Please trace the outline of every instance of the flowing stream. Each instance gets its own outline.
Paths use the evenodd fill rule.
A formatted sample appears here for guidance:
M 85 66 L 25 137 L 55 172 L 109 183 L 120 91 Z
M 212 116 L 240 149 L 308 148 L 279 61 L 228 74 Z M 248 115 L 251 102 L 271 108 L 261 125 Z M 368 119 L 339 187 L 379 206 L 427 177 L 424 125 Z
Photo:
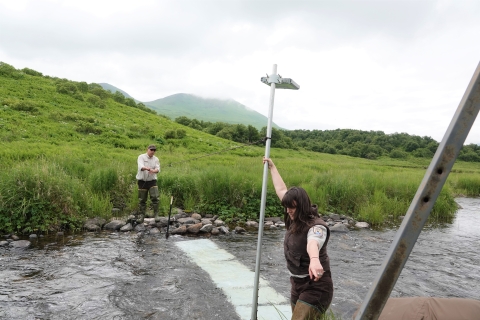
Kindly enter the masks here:
M 193 241 L 198 238 L 173 236 L 166 240 L 164 233 L 154 236 L 131 233 L 100 232 L 72 234 L 59 237 L 47 236 L 34 241 L 31 248 L 24 250 L 0 247 L 0 319 L 223 319 L 240 319 L 226 294 L 213 283 L 209 275 L 188 258 L 174 243 L 181 241 Z M 461 208 L 451 224 L 435 228 L 424 228 L 392 292 L 392 296 L 420 296 L 453 297 L 480 299 L 480 198 L 457 198 Z M 360 230 L 347 233 L 332 233 L 329 249 L 335 292 L 331 308 L 338 318 L 350 319 L 363 300 L 376 275 L 397 230 Z M 263 237 L 261 274 L 280 295 L 289 296 L 289 283 L 283 253 L 283 230 L 266 230 Z M 254 270 L 257 244 L 257 233 L 240 234 L 231 234 L 210 238 L 218 247 L 227 251 L 250 270 Z

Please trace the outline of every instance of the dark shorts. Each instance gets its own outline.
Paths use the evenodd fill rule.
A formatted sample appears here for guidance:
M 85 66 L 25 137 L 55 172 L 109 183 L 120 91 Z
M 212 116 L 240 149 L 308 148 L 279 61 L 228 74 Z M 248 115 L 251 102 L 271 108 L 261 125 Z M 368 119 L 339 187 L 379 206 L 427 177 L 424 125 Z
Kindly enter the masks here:
M 151 187 L 156 186 L 157 186 L 157 180 L 146 181 L 142 180 L 137 180 L 138 188 L 139 189 L 145 189 L 149 190 Z
M 326 271 L 319 281 L 314 281 L 308 277 L 302 278 L 290 277 L 291 287 L 291 303 L 296 304 L 298 299 L 319 309 L 323 314 L 328 309 L 333 297 L 333 284 L 330 271 Z

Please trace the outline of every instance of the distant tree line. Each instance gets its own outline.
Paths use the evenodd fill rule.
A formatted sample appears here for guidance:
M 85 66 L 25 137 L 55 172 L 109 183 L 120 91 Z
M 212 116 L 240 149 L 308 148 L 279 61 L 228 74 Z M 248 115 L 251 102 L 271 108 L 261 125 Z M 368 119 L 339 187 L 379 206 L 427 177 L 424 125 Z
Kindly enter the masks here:
M 438 147 L 439 143 L 430 137 L 422 137 L 405 133 L 386 134 L 381 131 L 365 131 L 349 129 L 323 130 L 281 130 L 272 128 L 271 147 L 296 150 L 303 149 L 322 153 L 339 154 L 368 159 L 376 159 L 383 156 L 400 159 L 405 159 L 409 157 L 426 158 L 432 158 Z M 259 130 L 250 125 L 236 124 L 230 124 L 222 122 L 209 122 L 181 116 L 174 120 L 178 123 L 226 139 L 241 143 L 254 142 L 266 136 L 266 126 Z M 459 160 L 470 162 L 480 162 L 480 146 L 476 144 L 469 144 L 463 146 L 458 157 Z

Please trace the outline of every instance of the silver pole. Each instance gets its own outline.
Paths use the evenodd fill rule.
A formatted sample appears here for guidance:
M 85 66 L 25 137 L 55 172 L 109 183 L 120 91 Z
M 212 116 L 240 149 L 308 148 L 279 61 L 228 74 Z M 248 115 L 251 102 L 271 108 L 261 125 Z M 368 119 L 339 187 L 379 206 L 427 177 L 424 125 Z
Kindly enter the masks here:
M 359 310 L 355 320 L 374 320 L 378 319 L 405 264 L 411 252 L 441 190 L 452 168 L 470 130 L 480 110 L 480 63 L 479 63 L 444 137 L 437 150 L 399 229 L 381 266 L 380 270 Z
M 260 265 L 262 246 L 262 240 L 264 228 L 264 223 L 267 191 L 268 173 L 268 163 L 265 163 L 264 165 L 262 189 L 261 200 L 258 235 L 255 274 L 254 286 L 252 306 L 251 320 L 257 320 L 258 294 Z M 272 123 L 274 100 L 275 90 L 276 86 L 275 82 L 271 82 L 270 99 L 267 128 L 266 139 L 265 157 L 269 157 L 270 153 L 271 139 Z M 277 71 L 277 65 L 274 63 L 272 70 L 272 75 L 276 77 Z

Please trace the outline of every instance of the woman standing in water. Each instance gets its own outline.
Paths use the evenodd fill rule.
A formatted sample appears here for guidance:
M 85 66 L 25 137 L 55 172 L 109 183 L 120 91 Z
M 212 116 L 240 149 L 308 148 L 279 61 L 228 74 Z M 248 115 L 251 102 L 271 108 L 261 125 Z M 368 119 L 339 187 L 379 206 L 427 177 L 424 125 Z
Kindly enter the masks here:
M 285 209 L 284 216 L 287 231 L 284 242 L 284 251 L 288 269 L 290 273 L 291 291 L 292 320 L 317 319 L 328 309 L 333 297 L 333 283 L 331 277 L 329 258 L 327 252 L 327 245 L 330 235 L 330 231 L 327 225 L 319 216 L 315 206 L 313 208 L 309 197 L 304 189 L 297 187 L 287 188 L 284 182 L 272 160 L 264 157 L 263 162 L 268 164 L 276 193 Z

